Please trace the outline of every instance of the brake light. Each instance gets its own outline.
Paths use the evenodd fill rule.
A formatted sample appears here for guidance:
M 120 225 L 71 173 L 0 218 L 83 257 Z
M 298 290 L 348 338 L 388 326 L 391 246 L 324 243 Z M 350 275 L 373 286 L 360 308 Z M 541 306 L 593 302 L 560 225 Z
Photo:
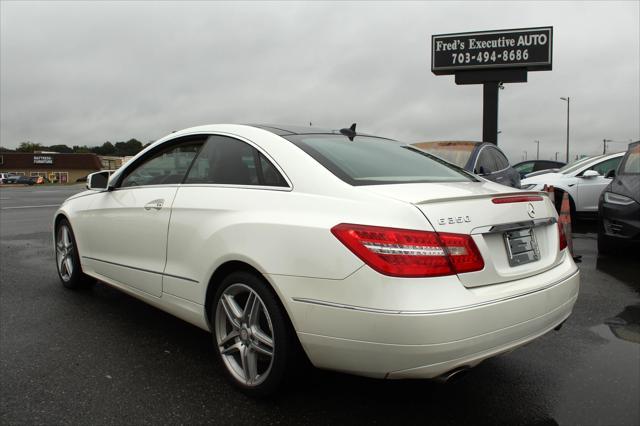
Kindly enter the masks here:
M 541 201 L 544 199 L 540 196 L 511 196 L 509 197 L 492 198 L 492 202 L 495 204 L 515 203 L 524 202 Z
M 563 224 L 559 222 L 557 223 L 559 235 L 559 250 L 561 251 L 567 247 L 567 241 L 565 233 Z
M 332 228 L 331 232 L 351 251 L 373 269 L 385 275 L 401 277 L 426 277 L 450 275 L 458 273 L 477 271 L 483 269 L 484 262 L 473 240 L 469 235 L 410 230 L 350 224 L 339 224 Z

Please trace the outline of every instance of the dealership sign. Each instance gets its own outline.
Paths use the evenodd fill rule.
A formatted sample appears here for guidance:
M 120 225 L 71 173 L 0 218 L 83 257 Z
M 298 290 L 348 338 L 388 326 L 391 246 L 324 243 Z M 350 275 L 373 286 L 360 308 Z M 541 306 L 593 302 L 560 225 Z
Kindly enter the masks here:
M 465 71 L 489 69 L 524 68 L 528 70 L 552 70 L 552 45 L 553 27 L 539 27 L 521 29 L 473 32 L 436 35 L 432 35 L 432 55 L 431 69 L 434 74 L 453 74 L 460 71 Z
M 49 165 L 53 164 L 53 156 L 36 155 L 33 158 L 34 164 L 49 164 Z

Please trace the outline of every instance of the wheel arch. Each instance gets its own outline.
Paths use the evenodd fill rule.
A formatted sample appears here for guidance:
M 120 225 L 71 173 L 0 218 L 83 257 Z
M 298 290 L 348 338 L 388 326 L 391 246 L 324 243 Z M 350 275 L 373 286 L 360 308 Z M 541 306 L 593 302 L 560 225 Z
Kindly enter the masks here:
M 70 223 L 69 217 L 62 211 L 57 211 L 54 217 L 53 224 L 51 231 L 54 250 L 54 254 L 55 252 L 55 245 L 56 233 L 59 225 L 62 220 L 65 220 Z
M 65 212 L 60 211 L 58 212 L 57 212 L 54 218 L 54 220 L 53 227 L 54 233 L 57 228 L 60 222 L 64 219 L 68 221 L 70 223 L 69 217 L 64 213 Z
M 205 319 L 210 330 L 213 331 L 212 322 L 212 302 L 219 285 L 225 277 L 234 272 L 242 271 L 251 273 L 263 279 L 275 296 L 290 326 L 293 333 L 297 337 L 296 329 L 293 324 L 292 318 L 290 313 L 282 299 L 282 296 L 274 284 L 261 272 L 256 268 L 248 263 L 238 260 L 229 260 L 217 267 L 210 278 L 206 288 L 204 305 L 205 309 Z

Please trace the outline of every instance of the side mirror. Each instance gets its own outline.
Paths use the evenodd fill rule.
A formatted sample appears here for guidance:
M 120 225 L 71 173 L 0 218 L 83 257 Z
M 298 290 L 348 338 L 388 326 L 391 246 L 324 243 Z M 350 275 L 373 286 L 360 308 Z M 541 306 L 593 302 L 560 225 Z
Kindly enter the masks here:
M 102 171 L 100 172 L 92 173 L 87 176 L 87 184 L 86 186 L 88 190 L 103 191 L 108 189 L 108 185 L 110 173 L 110 171 Z
M 592 178 L 600 176 L 600 175 L 597 171 L 593 170 L 588 170 L 584 172 L 581 177 L 586 178 Z
M 605 178 L 614 178 L 616 175 L 616 171 L 615 169 L 611 169 L 605 176 Z

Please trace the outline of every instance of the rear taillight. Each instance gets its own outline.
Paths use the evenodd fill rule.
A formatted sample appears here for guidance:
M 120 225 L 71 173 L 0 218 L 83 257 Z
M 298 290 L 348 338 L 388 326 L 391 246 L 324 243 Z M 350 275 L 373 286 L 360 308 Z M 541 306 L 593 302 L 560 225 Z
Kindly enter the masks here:
M 449 275 L 480 270 L 484 268 L 484 262 L 473 240 L 469 235 L 431 232 L 350 224 L 339 224 L 332 228 L 331 232 L 350 250 L 368 265 L 382 274 L 400 277 L 427 277 Z
M 557 223 L 559 235 L 559 250 L 561 251 L 567 247 L 567 241 L 565 233 L 563 224 L 559 222 Z

